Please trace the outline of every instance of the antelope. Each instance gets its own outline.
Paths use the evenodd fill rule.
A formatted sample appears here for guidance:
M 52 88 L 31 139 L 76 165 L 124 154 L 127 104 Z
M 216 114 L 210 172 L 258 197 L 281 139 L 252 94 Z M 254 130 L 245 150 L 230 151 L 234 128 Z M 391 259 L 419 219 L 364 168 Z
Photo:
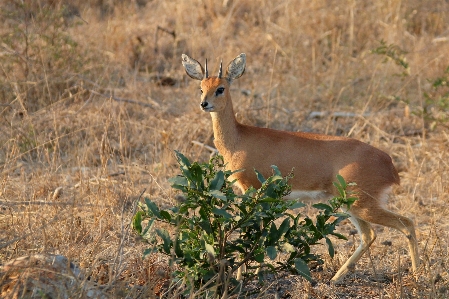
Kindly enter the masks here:
M 290 181 L 292 187 L 291 198 L 324 199 L 337 195 L 333 183 L 338 173 L 347 181 L 356 183 L 352 190 L 358 199 L 349 209 L 350 220 L 357 229 L 360 237 L 360 245 L 331 279 L 335 283 L 340 282 L 348 272 L 353 270 L 357 262 L 375 240 L 376 235 L 370 223 L 378 224 L 396 229 L 406 236 L 410 252 L 413 272 L 419 265 L 418 246 L 413 221 L 408 218 L 390 211 L 385 206 L 393 185 L 400 183 L 399 175 L 388 154 L 370 145 L 351 138 L 301 132 L 289 132 L 240 124 L 236 119 L 231 98 L 230 87 L 232 81 L 242 76 L 246 65 L 246 55 L 242 53 L 229 63 L 224 76 L 221 61 L 218 76 L 209 76 L 206 61 L 205 68 L 196 60 L 184 54 L 182 56 L 182 63 L 188 76 L 201 82 L 201 109 L 211 114 L 214 137 L 214 143 L 230 170 L 247 169 L 256 169 L 266 177 L 271 175 L 271 165 L 276 165 L 282 173 L 289 173 L 294 167 L 295 175 Z M 236 185 L 244 192 L 251 186 L 260 188 L 260 183 L 251 171 L 243 171 L 233 174 L 232 178 L 237 180 Z

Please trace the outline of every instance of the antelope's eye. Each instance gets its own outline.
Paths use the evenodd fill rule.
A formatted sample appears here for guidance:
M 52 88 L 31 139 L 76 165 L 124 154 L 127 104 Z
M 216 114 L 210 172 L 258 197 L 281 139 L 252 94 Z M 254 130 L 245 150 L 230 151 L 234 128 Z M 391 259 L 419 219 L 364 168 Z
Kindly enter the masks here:
M 203 90 L 201 88 L 200 90 L 201 94 L 203 94 Z
M 221 87 L 217 89 L 216 92 L 216 96 L 221 95 L 219 94 L 223 94 L 224 90 L 224 87 Z

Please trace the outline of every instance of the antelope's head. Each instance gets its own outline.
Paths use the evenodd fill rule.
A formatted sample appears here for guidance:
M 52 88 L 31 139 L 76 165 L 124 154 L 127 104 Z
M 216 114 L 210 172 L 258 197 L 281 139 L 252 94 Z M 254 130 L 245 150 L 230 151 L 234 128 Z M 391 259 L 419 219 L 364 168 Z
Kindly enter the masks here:
M 223 110 L 230 98 L 229 88 L 232 81 L 242 76 L 245 70 L 246 60 L 246 55 L 242 53 L 231 61 L 226 69 L 226 73 L 223 77 L 222 67 L 222 63 L 220 63 L 220 67 L 217 76 L 208 76 L 207 61 L 206 59 L 205 68 L 196 60 L 182 53 L 182 63 L 188 75 L 192 78 L 201 81 L 200 88 L 201 86 L 201 101 L 200 105 L 202 110 L 206 112 L 217 112 Z

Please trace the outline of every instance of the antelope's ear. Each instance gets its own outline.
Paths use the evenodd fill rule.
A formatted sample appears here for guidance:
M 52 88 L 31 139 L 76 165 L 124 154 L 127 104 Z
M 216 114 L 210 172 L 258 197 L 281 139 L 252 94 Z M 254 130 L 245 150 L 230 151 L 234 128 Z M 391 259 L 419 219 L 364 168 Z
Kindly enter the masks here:
M 227 68 L 226 73 L 227 80 L 230 82 L 242 76 L 245 70 L 246 62 L 246 53 L 242 53 L 235 58 L 235 59 L 230 62 Z
M 204 78 L 204 70 L 200 63 L 194 59 L 185 54 L 182 54 L 182 63 L 184 67 L 186 72 L 190 77 L 194 79 L 201 80 Z

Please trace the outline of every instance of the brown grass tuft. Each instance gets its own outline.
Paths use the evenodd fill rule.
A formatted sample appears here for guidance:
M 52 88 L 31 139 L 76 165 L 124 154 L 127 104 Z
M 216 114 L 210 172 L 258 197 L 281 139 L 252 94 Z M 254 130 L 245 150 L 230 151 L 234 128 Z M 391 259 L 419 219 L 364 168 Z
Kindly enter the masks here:
M 17 257 L 40 253 L 61 254 L 82 268 L 88 282 L 95 283 L 109 297 L 154 297 L 166 274 L 152 261 L 139 260 L 145 247 L 130 229 L 130 221 L 141 193 L 167 206 L 175 204 L 175 195 L 166 180 L 178 172 L 173 150 L 179 150 L 192 160 L 207 160 L 209 151 L 191 143 L 195 140 L 213 147 L 210 117 L 198 110 L 199 93 L 197 84 L 186 78 L 181 65 L 181 52 L 210 62 L 211 72 L 216 72 L 221 57 L 225 63 L 241 52 L 247 53 L 248 63 L 246 74 L 234 84 L 232 92 L 237 116 L 244 123 L 286 130 L 300 130 L 351 136 L 379 147 L 390 153 L 399 169 L 402 182 L 389 204 L 392 209 L 414 219 L 417 227 L 422 266 L 415 276 L 410 273 L 405 241 L 396 231 L 377 227 L 378 239 L 343 285 L 328 286 L 328 280 L 357 244 L 357 237 L 350 237 L 348 242 L 336 242 L 337 256 L 312 273 L 319 284 L 312 286 L 295 277 L 280 278 L 278 292 L 296 298 L 307 296 L 314 298 L 445 298 L 448 294 L 448 262 L 449 139 L 445 123 L 431 123 L 416 115 L 425 105 L 425 93 L 435 92 L 431 84 L 449 66 L 448 3 L 440 0 L 376 1 L 372 3 L 356 1 L 196 1 L 69 1 L 4 1 L 0 17 L 0 264 Z M 409 69 L 405 69 L 384 56 L 370 53 L 381 45 L 380 40 L 404 50 Z M 6 286 L 8 277 L 4 270 L 0 275 L 0 286 Z M 352 227 L 349 223 L 340 229 L 347 234 Z M 350 113 L 348 117 L 332 117 L 339 112 Z M 431 107 L 430 113 L 448 113 Z M 324 112 L 318 117 L 310 117 L 312 112 Z M 152 275 L 158 270 L 163 276 Z

